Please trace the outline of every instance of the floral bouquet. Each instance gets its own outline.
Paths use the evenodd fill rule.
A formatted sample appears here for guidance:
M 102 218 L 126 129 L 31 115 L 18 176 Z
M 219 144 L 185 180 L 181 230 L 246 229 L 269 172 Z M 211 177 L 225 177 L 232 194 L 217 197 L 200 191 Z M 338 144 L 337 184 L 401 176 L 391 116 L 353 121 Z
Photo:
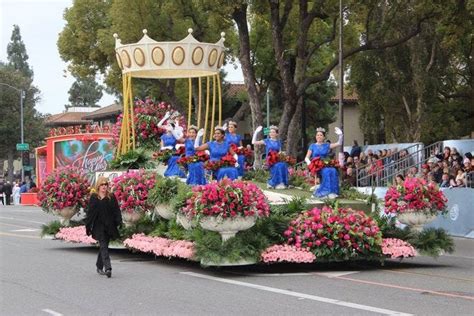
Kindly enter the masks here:
M 233 218 L 238 216 L 245 217 L 251 216 L 254 217 L 268 217 L 270 212 L 270 208 L 262 191 L 253 183 L 239 180 L 233 181 L 226 178 L 220 181 L 193 187 L 192 192 L 192 196 L 186 201 L 186 205 L 179 211 L 187 217 L 191 218 L 203 216 L 210 216 L 226 218 Z
M 394 238 L 383 238 L 381 247 L 382 251 L 382 254 L 392 259 L 402 258 L 413 257 L 417 255 L 417 253 L 413 246 L 407 242 L 400 239 Z
M 417 178 L 406 178 L 402 185 L 393 186 L 389 188 L 385 196 L 385 213 L 390 214 L 397 214 L 415 212 L 419 212 L 434 215 L 443 214 L 447 212 L 446 206 L 447 200 L 442 191 L 440 191 L 436 184 L 428 183 L 423 179 Z
M 204 162 L 209 160 L 209 155 L 207 154 L 203 151 L 200 151 L 195 154 L 196 155 L 188 156 L 182 156 L 177 162 L 179 166 L 185 169 L 187 169 L 187 166 L 192 163 L 200 162 Z
M 39 205 L 47 212 L 57 210 L 55 211 L 61 210 L 67 207 L 71 207 L 77 209 L 81 207 L 85 207 L 88 201 L 90 189 L 90 185 L 86 177 L 77 169 L 69 167 L 59 168 L 49 174 L 43 182 L 38 194 Z
M 183 156 L 185 153 L 185 147 L 183 146 L 181 146 L 179 147 L 173 151 L 173 155 L 178 156 Z
M 221 159 L 216 161 L 212 161 L 210 160 L 206 161 L 205 166 L 206 169 L 212 171 L 216 171 L 221 168 L 224 167 L 234 167 L 236 163 L 236 161 L 232 154 L 226 154 L 226 155 L 221 158 Z
M 253 152 L 252 150 L 247 148 L 248 147 L 239 147 L 235 144 L 231 144 L 231 148 L 235 154 L 236 153 L 238 155 L 243 155 L 247 158 L 249 158 L 253 157 Z
M 355 211 L 349 208 L 331 208 L 325 205 L 322 209 L 316 208 L 301 213 L 296 219 L 291 221 L 290 225 L 284 233 L 284 235 L 287 239 L 287 244 L 292 245 L 299 249 L 307 249 L 313 252 L 318 259 L 324 257 L 337 260 L 340 259 L 344 260 L 362 255 L 367 256 L 373 255 L 379 257 L 381 253 L 382 235 L 376 221 L 361 211 Z
M 295 165 L 296 163 L 296 158 L 289 156 L 288 156 L 283 152 L 269 151 L 268 155 L 266 159 L 266 164 L 268 168 L 270 168 L 275 164 L 279 162 L 285 162 L 290 165 Z
M 168 161 L 171 157 L 173 155 L 173 151 L 170 149 L 165 149 L 153 153 L 152 158 L 156 160 L 165 165 L 166 165 Z
M 143 213 L 155 207 L 147 202 L 148 192 L 155 186 L 155 177 L 152 173 L 147 173 L 142 170 L 139 171 L 132 171 L 125 173 L 120 176 L 113 179 L 112 190 L 118 202 L 122 212 L 133 213 Z
M 317 174 L 320 170 L 326 167 L 340 168 L 339 161 L 336 159 L 322 159 L 319 157 L 317 157 L 312 159 L 310 164 L 308 168 L 313 176 Z

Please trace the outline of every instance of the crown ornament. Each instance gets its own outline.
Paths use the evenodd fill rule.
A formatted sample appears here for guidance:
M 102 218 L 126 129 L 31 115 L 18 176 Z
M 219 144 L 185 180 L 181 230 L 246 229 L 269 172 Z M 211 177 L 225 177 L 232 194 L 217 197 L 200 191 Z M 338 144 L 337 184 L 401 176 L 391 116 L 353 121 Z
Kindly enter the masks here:
M 221 32 L 221 38 L 215 43 L 198 42 L 192 35 L 193 30 L 189 28 L 187 37 L 177 42 L 159 42 L 154 40 L 147 35 L 147 29 L 143 30 L 143 36 L 137 43 L 122 44 L 118 34 L 114 33 L 116 57 L 119 66 L 123 74 L 130 73 L 132 77 L 145 78 L 159 78 L 163 79 L 184 78 L 194 78 L 210 76 L 218 74 L 220 69 L 223 65 L 225 57 L 224 50 L 225 33 Z
M 316 132 L 319 132 L 326 133 L 326 130 L 324 128 L 320 127 L 319 126 L 316 130 Z
M 273 125 L 272 124 L 269 128 L 269 130 L 273 130 L 271 129 L 278 131 L 279 130 L 277 126 Z

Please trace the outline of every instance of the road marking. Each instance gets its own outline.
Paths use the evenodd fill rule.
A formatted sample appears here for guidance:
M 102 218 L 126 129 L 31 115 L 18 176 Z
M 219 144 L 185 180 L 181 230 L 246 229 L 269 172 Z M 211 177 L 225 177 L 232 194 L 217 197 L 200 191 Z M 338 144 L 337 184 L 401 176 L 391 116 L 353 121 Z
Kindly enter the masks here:
M 474 282 L 474 279 L 464 278 L 459 278 L 448 276 L 438 275 L 434 274 L 417 272 L 413 272 L 403 269 L 404 270 L 390 269 L 385 269 L 382 271 L 385 271 L 394 273 L 407 274 L 416 275 L 427 276 L 431 277 L 447 279 L 461 281 Z
M 14 227 L 27 228 L 31 228 L 31 227 L 20 225 L 11 224 L 2 222 L 0 222 L 0 225 L 10 226 Z
M 35 229 L 28 228 L 24 229 L 12 230 L 12 232 L 34 232 L 39 231 L 39 229 Z
M 286 290 L 244 282 L 222 278 L 191 272 L 180 272 L 180 274 L 184 274 L 190 276 L 225 283 L 241 286 L 247 287 L 259 290 L 281 294 L 296 297 L 299 299 L 307 299 L 340 306 L 348 307 L 350 308 L 378 313 L 386 315 L 402 315 L 407 316 L 412 314 L 405 313 L 371 306 L 365 305 L 342 301 L 334 299 L 328 298 L 302 293 Z
M 0 235 L 14 237 L 27 238 L 40 239 L 42 238 L 38 236 L 24 235 L 14 234 L 10 233 L 0 232 Z
M 336 271 L 334 272 L 320 272 L 314 273 L 312 274 L 323 276 L 329 278 L 334 278 L 338 277 L 353 274 L 361 272 L 359 271 Z
M 40 224 L 46 224 L 45 222 L 41 222 L 35 221 L 26 220 L 10 217 L 6 217 L 0 216 L 0 219 L 5 219 L 14 220 L 26 222 Z
M 52 310 L 50 309 L 43 309 L 41 310 L 51 315 L 56 316 L 62 316 L 64 315 L 60 313 Z
M 474 297 L 469 296 L 459 295 L 441 292 L 434 291 L 432 290 L 415 288 L 407 287 L 396 285 L 363 280 L 350 278 L 341 276 L 342 277 L 336 277 L 336 279 L 346 280 L 349 281 L 367 284 L 374 285 L 405 290 L 423 293 L 427 293 L 435 295 L 450 297 L 459 298 L 470 300 L 474 301 Z

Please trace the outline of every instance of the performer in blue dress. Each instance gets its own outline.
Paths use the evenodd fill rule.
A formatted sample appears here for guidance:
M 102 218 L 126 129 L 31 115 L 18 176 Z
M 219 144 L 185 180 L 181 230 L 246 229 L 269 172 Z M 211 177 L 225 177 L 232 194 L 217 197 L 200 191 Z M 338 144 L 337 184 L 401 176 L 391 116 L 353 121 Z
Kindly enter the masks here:
M 195 142 L 195 147 L 194 145 L 196 151 L 209 150 L 210 154 L 210 161 L 217 161 L 229 153 L 233 155 L 237 162 L 237 156 L 232 150 L 229 143 L 224 140 L 225 134 L 223 127 L 217 126 L 214 130 L 214 141 L 207 142 L 207 143 L 200 145 L 200 140 L 204 133 L 203 129 L 199 130 Z M 222 167 L 218 169 L 214 176 L 218 181 L 226 177 L 232 180 L 238 179 L 238 172 L 236 167 L 238 167 L 238 161 L 235 167 Z
M 226 135 L 225 134 L 225 139 L 229 144 L 233 144 L 241 148 L 243 147 L 242 139 L 241 135 L 240 135 L 236 133 L 237 129 L 237 123 L 233 121 L 229 121 L 227 124 L 228 125 L 228 129 Z M 238 169 L 239 177 L 243 177 L 245 171 L 244 166 L 245 168 L 245 156 L 243 155 L 238 155 L 238 162 L 239 166 Z M 227 125 L 225 123 L 224 126 L 224 130 L 226 126 Z
M 179 136 L 179 132 L 178 129 L 174 130 L 176 126 L 174 122 L 169 121 L 165 128 L 167 129 L 166 133 L 161 136 L 161 146 L 160 150 L 170 149 L 174 150 L 177 143 L 177 140 L 175 136 L 173 136 L 173 132 Z M 164 173 L 164 177 L 169 177 L 176 176 L 182 178 L 186 177 L 183 171 L 179 167 L 177 163 L 179 156 L 173 155 L 167 160 L 167 168 Z M 158 124 L 159 127 L 161 127 L 164 121 L 170 117 L 170 113 L 168 111 L 163 118 Z
M 342 131 L 337 127 L 335 127 L 335 131 L 338 136 L 338 142 L 330 144 L 325 141 L 326 130 L 322 128 L 317 128 L 316 134 L 315 138 L 316 142 L 310 145 L 305 158 L 305 163 L 309 166 L 313 158 L 319 157 L 323 159 L 327 158 L 331 149 L 341 146 L 343 137 Z M 320 172 L 320 177 L 321 181 L 319 187 L 317 187 L 313 195 L 317 197 L 325 197 L 334 198 L 339 195 L 339 180 L 337 170 L 333 167 L 324 167 Z
M 268 188 L 282 189 L 286 189 L 288 186 L 288 166 L 286 162 L 277 162 L 270 167 L 270 178 L 267 183 Z M 265 145 L 265 150 L 267 158 L 269 153 L 269 152 L 273 151 L 277 152 L 281 152 L 281 142 L 278 138 L 278 128 L 275 126 L 270 126 L 269 137 L 263 140 L 257 141 L 257 137 L 258 133 L 262 130 L 262 126 L 258 126 L 254 133 L 252 140 L 252 144 L 257 145 Z
M 187 164 L 188 174 L 186 183 L 189 185 L 203 185 L 207 183 L 205 176 L 204 164 L 202 161 Z M 192 125 L 188 127 L 187 133 L 187 137 L 185 140 L 184 138 L 178 139 L 178 142 L 184 142 L 185 150 L 185 156 L 188 157 L 193 156 L 197 153 L 194 147 L 196 137 L 198 130 L 196 126 Z M 178 137 L 179 135 L 179 130 L 177 135 L 175 131 L 173 131 L 173 136 Z

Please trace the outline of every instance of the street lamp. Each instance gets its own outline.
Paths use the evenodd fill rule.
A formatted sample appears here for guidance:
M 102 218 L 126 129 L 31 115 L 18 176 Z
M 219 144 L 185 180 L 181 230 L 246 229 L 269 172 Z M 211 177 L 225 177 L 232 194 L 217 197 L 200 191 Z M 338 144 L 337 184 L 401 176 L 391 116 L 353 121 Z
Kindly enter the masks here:
M 23 99 L 25 95 L 25 91 L 17 88 L 5 83 L 0 83 L 0 85 L 6 86 L 10 88 L 15 90 L 20 93 L 20 117 L 21 137 L 21 144 L 25 143 L 24 142 L 24 129 L 23 120 L 24 122 L 23 115 Z M 23 160 L 23 156 L 22 154 L 21 161 L 22 161 L 21 176 L 22 182 L 24 182 L 24 171 Z

